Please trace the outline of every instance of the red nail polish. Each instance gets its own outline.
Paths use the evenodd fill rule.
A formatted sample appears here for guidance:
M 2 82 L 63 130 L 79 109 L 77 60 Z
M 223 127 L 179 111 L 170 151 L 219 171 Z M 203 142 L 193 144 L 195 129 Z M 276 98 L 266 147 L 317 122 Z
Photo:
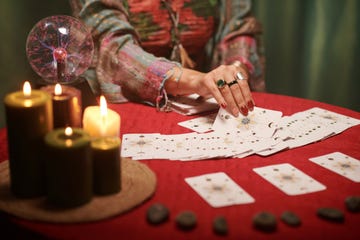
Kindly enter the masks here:
M 245 107 L 241 107 L 240 110 L 243 115 L 246 116 L 248 115 L 248 109 L 244 106 Z
M 226 109 L 227 106 L 226 103 L 221 103 L 220 106 L 224 109 Z
M 254 103 L 251 101 L 250 100 L 247 104 L 248 109 L 251 111 L 253 111 L 254 107 Z

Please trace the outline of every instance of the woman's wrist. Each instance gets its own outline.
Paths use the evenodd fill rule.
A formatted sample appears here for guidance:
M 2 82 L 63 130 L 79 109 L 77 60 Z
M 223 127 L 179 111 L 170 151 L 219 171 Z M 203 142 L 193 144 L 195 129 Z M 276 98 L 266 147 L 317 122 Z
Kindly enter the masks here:
M 164 85 L 167 93 L 174 96 L 181 95 L 185 95 L 195 93 L 196 87 L 196 83 L 198 79 L 203 73 L 197 72 L 197 71 L 185 68 L 177 67 L 172 68 L 167 74 L 168 78 Z

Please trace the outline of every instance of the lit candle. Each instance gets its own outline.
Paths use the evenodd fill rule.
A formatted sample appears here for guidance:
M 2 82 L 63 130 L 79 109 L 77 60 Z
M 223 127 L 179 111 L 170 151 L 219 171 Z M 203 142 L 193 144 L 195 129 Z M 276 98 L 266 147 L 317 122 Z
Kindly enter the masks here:
M 84 130 L 88 132 L 93 139 L 91 146 L 92 146 L 94 170 L 94 192 L 99 195 L 112 194 L 120 191 L 120 141 L 119 137 L 120 127 L 120 116 L 114 111 L 107 108 L 107 104 L 105 99 L 102 95 L 100 98 L 100 106 L 91 106 L 86 108 L 84 112 L 83 123 Z
M 79 206 L 88 202 L 91 200 L 93 191 L 93 174 L 92 176 L 93 167 L 91 155 L 90 136 L 80 128 L 73 128 L 67 127 L 66 129 L 62 128 L 56 129 L 48 133 L 45 138 L 46 150 L 46 158 L 45 162 L 46 168 L 47 194 L 49 203 L 62 207 L 72 207 Z
M 84 130 L 88 132 L 91 137 L 119 137 L 120 131 L 120 115 L 111 109 L 107 109 L 106 99 L 102 96 L 100 98 L 100 106 L 90 106 L 85 109 L 83 119 L 83 126 Z
M 120 139 L 117 137 L 105 137 L 101 138 L 97 138 L 91 142 L 93 161 L 94 166 L 93 170 L 94 178 L 94 193 L 100 195 L 113 194 L 119 192 L 121 188 L 121 182 L 120 178 L 121 174 L 120 167 Z
M 53 112 L 54 128 L 61 128 L 69 126 L 74 127 L 81 127 L 81 117 L 82 113 L 81 100 L 81 92 L 77 89 L 73 87 L 69 86 L 62 86 L 59 84 L 54 85 L 42 87 L 41 90 L 47 91 L 52 95 L 53 107 Z
M 7 132 L 9 156 L 11 190 L 16 197 L 36 197 L 45 194 L 45 188 L 43 160 L 41 154 L 43 147 L 43 138 L 47 132 L 51 131 L 53 127 L 52 108 L 51 96 L 47 92 L 36 90 L 32 90 L 29 82 L 24 82 L 23 91 L 14 92 L 7 95 L 4 100 L 5 105 Z

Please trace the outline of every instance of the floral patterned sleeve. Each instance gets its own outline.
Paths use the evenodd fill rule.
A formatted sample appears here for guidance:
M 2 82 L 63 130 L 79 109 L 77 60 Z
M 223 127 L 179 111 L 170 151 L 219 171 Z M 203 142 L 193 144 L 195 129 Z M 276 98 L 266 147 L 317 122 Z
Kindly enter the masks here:
M 163 58 L 159 58 L 145 51 L 140 47 L 136 31 L 129 23 L 126 9 L 122 2 L 117 0 L 70 0 L 74 15 L 84 21 L 91 29 L 96 49 L 93 66 L 86 74 L 88 81 L 95 92 L 102 92 L 110 102 L 123 102 L 128 100 L 138 101 L 154 105 L 162 105 L 166 96 L 163 86 L 167 77 L 166 74 L 177 64 Z
M 222 9 L 221 14 L 219 28 L 215 39 L 217 43 L 214 49 L 213 66 L 214 67 L 221 64 L 231 64 L 236 61 L 239 61 L 246 66 L 252 77 L 249 83 L 252 90 L 257 91 L 265 91 L 264 70 L 264 66 L 265 64 L 263 50 L 261 44 L 261 37 L 262 29 L 260 23 L 251 14 L 251 0 L 224 0 L 225 4 L 221 6 Z

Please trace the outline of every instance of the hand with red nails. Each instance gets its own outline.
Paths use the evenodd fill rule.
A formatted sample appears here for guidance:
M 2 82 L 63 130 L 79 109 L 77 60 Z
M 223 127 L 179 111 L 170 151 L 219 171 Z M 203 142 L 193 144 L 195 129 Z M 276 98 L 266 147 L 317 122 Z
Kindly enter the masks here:
M 250 76 L 245 66 L 236 61 L 234 64 L 228 65 L 222 65 L 207 73 L 202 73 L 197 71 L 184 68 L 185 69 L 176 69 L 182 72 L 180 79 L 169 79 L 165 84 L 165 89 L 169 94 L 178 95 L 182 95 L 196 93 L 205 98 L 214 97 L 220 106 L 236 117 L 240 114 L 247 116 L 248 112 L 253 110 L 255 104 L 251 93 L 248 81 Z

